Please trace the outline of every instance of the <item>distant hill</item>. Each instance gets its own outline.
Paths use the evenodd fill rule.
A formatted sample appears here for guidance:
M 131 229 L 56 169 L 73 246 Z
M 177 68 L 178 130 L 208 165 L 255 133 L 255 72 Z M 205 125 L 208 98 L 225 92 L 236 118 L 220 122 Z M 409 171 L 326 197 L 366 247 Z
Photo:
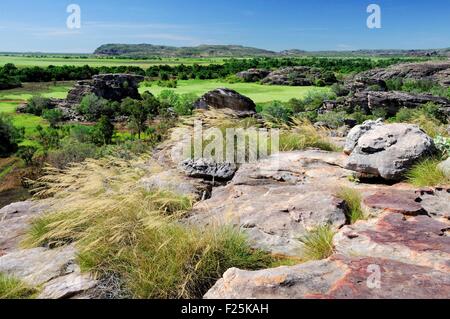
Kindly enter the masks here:
M 235 45 L 202 45 L 194 47 L 179 47 L 144 44 L 138 44 L 134 45 L 126 44 L 108 44 L 100 46 L 93 54 L 103 56 L 117 56 L 138 58 L 149 57 L 196 57 L 200 58 L 205 57 L 242 57 L 265 56 L 278 56 L 277 52 L 261 49 L 254 48 Z
M 307 51 L 294 49 L 277 52 L 263 49 L 248 47 L 237 45 L 203 45 L 192 47 L 180 47 L 146 44 L 105 44 L 96 49 L 94 54 L 98 56 L 110 56 L 136 58 L 168 57 L 181 58 L 236 57 L 278 57 L 301 56 L 374 56 L 378 57 L 389 56 L 430 57 L 441 56 L 450 57 L 450 49 L 409 50 L 400 50 L 396 49 L 388 50 L 365 50 L 343 51 Z

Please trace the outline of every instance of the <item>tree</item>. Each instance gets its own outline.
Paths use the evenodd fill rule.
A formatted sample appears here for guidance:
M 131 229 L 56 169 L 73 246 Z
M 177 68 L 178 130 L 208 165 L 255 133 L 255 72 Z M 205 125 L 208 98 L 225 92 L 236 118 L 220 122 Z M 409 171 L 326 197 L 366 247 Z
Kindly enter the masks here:
M 59 123 L 61 122 L 63 118 L 63 114 L 61 110 L 55 109 L 51 109 L 53 110 L 47 110 L 43 112 L 43 116 L 42 117 L 47 120 L 52 128 L 57 128 Z
M 16 152 L 18 148 L 18 143 L 22 140 L 24 133 L 24 128 L 17 128 L 13 125 L 11 117 L 0 112 L 0 157 L 5 157 L 10 155 Z
M 25 161 L 26 165 L 29 166 L 33 163 L 33 157 L 37 150 L 37 148 L 33 146 L 20 146 L 17 156 L 18 156 Z
M 129 120 L 132 127 L 136 129 L 139 139 L 141 138 L 141 134 L 146 128 L 146 124 L 149 117 L 152 105 L 138 100 L 134 100 L 130 98 L 126 98 L 122 103 L 122 111 L 127 114 L 129 114 Z
M 98 145 L 102 145 L 111 144 L 112 142 L 112 138 L 114 134 L 114 125 L 112 124 L 110 119 L 106 116 L 102 116 L 99 121 L 94 127 L 93 131 L 92 132 L 92 139 L 94 143 Z

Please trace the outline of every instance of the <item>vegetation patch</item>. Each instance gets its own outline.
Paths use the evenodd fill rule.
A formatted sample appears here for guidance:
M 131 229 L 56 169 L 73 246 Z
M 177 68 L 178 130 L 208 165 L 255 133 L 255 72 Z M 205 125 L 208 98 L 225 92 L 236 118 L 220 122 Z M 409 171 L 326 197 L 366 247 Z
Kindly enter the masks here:
M 303 258 L 306 260 L 320 260 L 325 259 L 329 257 L 333 254 L 334 250 L 333 244 L 333 240 L 335 233 L 332 229 L 330 225 L 324 225 L 311 230 L 304 236 L 299 239 L 304 245 L 303 250 Z
M 35 299 L 39 291 L 35 288 L 32 288 L 20 280 L 10 276 L 0 273 L 0 299 Z
M 75 242 L 80 252 L 78 260 L 84 271 L 94 272 L 101 278 L 117 278 L 123 290 L 122 294 L 132 298 L 197 298 L 202 296 L 226 270 L 232 267 L 247 269 L 256 269 L 268 267 L 278 260 L 268 254 L 250 249 L 243 234 L 229 228 L 199 228 L 183 225 L 178 221 L 193 207 L 191 198 L 176 195 L 166 191 L 145 191 L 139 188 L 137 181 L 144 172 L 139 168 L 141 164 L 122 161 L 108 162 L 104 160 L 75 165 L 61 173 L 54 170 L 41 179 L 37 187 L 36 196 L 41 197 L 55 196 L 54 203 L 57 212 L 34 220 L 33 226 L 24 245 L 29 246 L 59 246 Z
M 356 190 L 351 188 L 345 187 L 341 187 L 338 191 L 336 195 L 340 199 L 344 200 L 347 206 L 347 217 L 350 223 L 353 224 L 360 220 L 365 219 L 365 214 L 362 208 L 362 197 L 360 193 Z
M 441 161 L 438 159 L 427 159 L 412 167 L 412 169 L 405 175 L 409 183 L 417 187 L 433 187 L 442 185 L 446 185 L 450 184 L 450 179 L 437 167 Z

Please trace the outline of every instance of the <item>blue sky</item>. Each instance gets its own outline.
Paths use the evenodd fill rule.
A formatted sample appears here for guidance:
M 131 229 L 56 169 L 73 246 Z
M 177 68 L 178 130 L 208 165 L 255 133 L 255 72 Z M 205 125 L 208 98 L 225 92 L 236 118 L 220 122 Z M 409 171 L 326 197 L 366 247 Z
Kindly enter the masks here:
M 307 0 L 158 0 L 89 0 L 0 0 L 0 51 L 85 52 L 91 52 L 100 45 L 106 43 L 146 43 L 185 46 L 204 44 L 237 44 L 275 50 L 291 49 L 318 50 L 379 49 L 395 48 L 410 49 L 450 47 L 450 0 Z M 72 3 L 80 4 L 82 27 L 78 30 L 69 30 L 66 26 L 66 7 Z M 380 4 L 382 11 L 382 29 L 367 29 L 366 22 L 368 14 L 365 9 L 372 3 Z

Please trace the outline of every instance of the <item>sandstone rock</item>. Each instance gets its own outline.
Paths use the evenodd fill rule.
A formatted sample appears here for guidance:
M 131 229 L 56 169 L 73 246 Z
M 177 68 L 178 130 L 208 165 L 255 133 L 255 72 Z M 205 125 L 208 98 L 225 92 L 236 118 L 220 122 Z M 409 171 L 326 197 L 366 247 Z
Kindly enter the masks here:
M 65 276 L 58 277 L 48 282 L 44 287 L 41 293 L 39 294 L 38 299 L 65 299 L 75 297 L 78 295 L 83 294 L 96 287 L 97 281 L 93 279 L 91 275 L 88 274 L 72 273 Z
M 81 274 L 80 268 L 75 265 L 76 251 L 73 246 L 64 247 L 55 249 L 38 248 L 21 250 L 15 251 L 0 257 L 0 273 L 8 275 L 19 279 L 34 287 L 42 287 L 42 292 L 38 297 L 44 299 L 54 299 L 71 297 L 95 287 L 97 281 L 87 274 Z
M 231 180 L 236 172 L 237 168 L 236 164 L 226 163 L 217 163 L 211 160 L 206 159 L 202 159 L 194 160 L 190 159 L 182 162 L 180 168 L 184 171 L 187 176 L 197 178 L 201 178 L 211 180 L 222 180 L 226 181 Z
M 214 189 L 211 199 L 197 204 L 187 222 L 197 225 L 217 225 L 230 224 L 241 228 L 248 236 L 250 242 L 253 247 L 263 249 L 274 253 L 295 256 L 301 254 L 302 243 L 297 239 L 311 229 L 324 224 L 330 224 L 334 229 L 338 229 L 346 223 L 345 211 L 346 207 L 343 201 L 335 197 L 335 190 L 329 186 L 340 180 L 346 180 L 350 173 L 337 165 L 344 163 L 344 156 L 336 153 L 330 153 L 318 151 L 307 151 L 277 154 L 256 163 L 242 165 L 233 179 L 227 186 Z
M 194 105 L 196 109 L 201 109 L 206 110 L 210 108 L 215 109 L 222 109 L 227 108 L 239 112 L 246 114 L 251 114 L 256 112 L 256 106 L 254 102 L 249 98 L 240 94 L 236 91 L 224 88 L 221 88 L 214 90 L 207 93 L 197 101 Z
M 138 90 L 140 82 L 144 80 L 144 77 L 130 74 L 101 74 L 93 77 L 93 79 L 89 81 L 79 81 L 73 89 L 68 93 L 67 102 L 71 105 L 78 105 L 84 96 L 92 93 L 107 100 L 120 101 L 127 97 L 130 97 L 134 99 L 141 99 Z
M 351 152 L 355 149 L 359 140 L 364 134 L 378 126 L 379 126 L 383 125 L 383 121 L 384 120 L 380 119 L 376 121 L 374 121 L 370 120 L 365 122 L 361 125 L 355 126 L 349 133 L 347 137 L 346 143 L 344 148 L 344 152 L 350 156 Z
M 263 84 L 274 85 L 279 85 L 302 86 L 309 86 L 313 85 L 315 81 L 321 77 L 321 73 L 320 70 L 307 67 L 286 67 L 272 72 L 264 79 L 262 81 Z
M 360 221 L 354 225 L 344 227 L 335 237 L 334 242 L 336 253 L 327 260 L 315 261 L 290 267 L 282 267 L 257 271 L 245 271 L 234 268 L 227 271 L 211 290 L 204 297 L 208 299 L 266 299 L 278 298 L 289 299 L 397 299 L 403 298 L 410 299 L 447 299 L 450 292 L 450 238 L 447 233 L 450 225 L 433 219 L 427 216 L 405 217 L 402 214 L 387 212 L 378 219 L 367 221 Z M 379 271 L 379 277 L 373 276 Z
M 420 190 L 416 193 L 419 196 L 419 200 L 417 200 L 421 205 L 424 210 L 431 216 L 439 218 L 442 218 L 446 220 L 450 220 L 450 186 L 445 188 L 441 188 L 424 190 Z
M 446 176 L 450 178 L 450 158 L 449 158 L 445 161 L 441 162 L 438 166 L 438 167 Z
M 401 263 L 424 267 L 432 268 L 446 273 L 450 273 L 450 237 L 445 233 L 449 230 L 450 223 L 436 220 L 427 216 L 404 217 L 402 214 L 387 212 L 378 219 L 374 219 L 366 222 L 359 222 L 354 225 L 347 226 L 335 236 L 334 242 L 337 253 L 348 256 L 381 258 L 394 260 Z
M 270 71 L 262 69 L 249 69 L 249 70 L 241 72 L 239 72 L 236 76 L 242 79 L 246 82 L 256 82 L 261 80 L 268 76 L 270 73 Z
M 450 84 L 449 76 L 450 72 L 450 62 L 446 61 L 427 61 L 429 62 L 411 63 L 407 63 L 395 65 L 382 69 L 371 70 L 360 74 L 356 76 L 356 81 L 371 81 L 371 83 L 377 82 L 382 83 L 388 80 L 400 78 L 401 79 L 427 80 L 435 82 L 448 87 Z
M 252 272 L 239 270 L 234 268 L 227 271 L 211 290 L 205 295 L 205 299 L 404 299 L 447 299 L 450 292 L 450 278 L 447 273 L 432 268 L 403 263 L 388 259 L 367 257 L 361 258 L 336 255 L 329 260 L 312 262 L 292 267 L 283 267 Z M 381 271 L 380 287 L 372 282 L 370 276 L 373 276 L 373 269 Z
M 344 100 L 344 107 L 354 109 L 359 106 L 368 114 L 377 109 L 381 109 L 385 110 L 388 116 L 394 116 L 401 108 L 408 108 L 412 109 L 417 108 L 429 102 L 439 105 L 443 114 L 450 115 L 450 101 L 448 99 L 427 94 L 417 94 L 393 91 L 388 92 L 372 91 L 364 91 L 356 93 L 352 96 Z
M 45 212 L 47 208 L 44 204 L 31 201 L 25 201 L 11 204 L 0 209 L 0 257 L 2 253 L 6 253 L 16 249 L 23 237 L 29 227 L 29 223 L 33 217 L 34 218 Z
M 381 177 L 387 180 L 400 180 L 408 169 L 424 156 L 433 154 L 435 148 L 433 140 L 422 131 L 416 125 L 400 124 L 391 124 L 387 125 L 378 125 L 368 131 L 359 138 L 356 146 L 347 161 L 346 168 L 370 176 L 377 177 Z M 353 135 L 348 141 L 350 146 L 354 141 Z M 347 150 L 352 149 L 349 146 Z

